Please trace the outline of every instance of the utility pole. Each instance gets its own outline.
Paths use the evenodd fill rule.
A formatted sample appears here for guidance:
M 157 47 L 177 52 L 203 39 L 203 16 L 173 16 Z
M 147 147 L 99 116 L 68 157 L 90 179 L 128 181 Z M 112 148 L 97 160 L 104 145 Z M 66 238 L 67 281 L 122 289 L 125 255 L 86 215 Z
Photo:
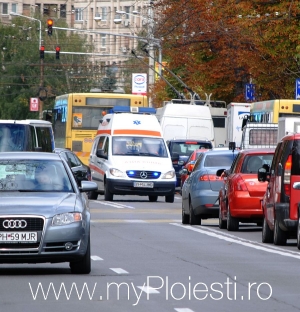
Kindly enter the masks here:
M 155 70 L 154 53 L 153 40 L 154 36 L 153 33 L 154 29 L 153 10 L 153 2 L 154 1 L 150 0 L 148 12 L 149 17 L 148 26 L 149 46 L 149 76 L 148 87 L 149 91 L 153 88 L 155 80 Z M 148 95 L 149 107 L 153 107 L 152 98 Z

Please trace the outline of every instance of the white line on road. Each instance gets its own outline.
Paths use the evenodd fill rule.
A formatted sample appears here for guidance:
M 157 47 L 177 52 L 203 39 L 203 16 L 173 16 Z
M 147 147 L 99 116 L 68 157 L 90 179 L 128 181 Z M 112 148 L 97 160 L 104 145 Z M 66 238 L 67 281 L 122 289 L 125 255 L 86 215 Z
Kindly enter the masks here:
M 95 201 L 97 200 L 93 201 L 93 203 L 96 203 L 101 205 L 110 206 L 121 209 L 127 208 L 130 209 L 135 209 L 135 207 L 130 206 L 121 204 L 114 202 L 97 201 Z
M 277 248 L 279 249 L 268 248 L 261 244 L 257 242 L 253 241 L 249 241 L 243 240 L 243 239 L 236 236 L 232 236 L 232 237 L 222 235 L 204 230 L 198 227 L 187 226 L 176 223 L 171 223 L 169 224 L 173 225 L 189 230 L 193 231 L 213 237 L 233 243 L 238 244 L 255 249 L 260 250 L 271 253 L 276 254 L 287 257 L 295 258 L 300 260 L 300 253 L 296 254 L 292 252 L 282 249 Z
M 127 274 L 129 273 L 125 270 L 121 268 L 110 268 L 110 270 L 111 270 L 118 274 Z
M 91 259 L 95 261 L 99 261 L 104 260 L 98 256 L 91 256 Z
M 194 312 L 194 311 L 188 308 L 175 308 L 175 311 L 180 312 Z

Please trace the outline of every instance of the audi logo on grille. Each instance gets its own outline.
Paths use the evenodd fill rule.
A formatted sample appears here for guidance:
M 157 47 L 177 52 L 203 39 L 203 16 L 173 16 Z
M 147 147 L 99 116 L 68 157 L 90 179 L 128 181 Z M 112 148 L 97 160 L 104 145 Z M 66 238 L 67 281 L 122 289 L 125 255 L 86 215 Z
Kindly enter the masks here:
M 12 229 L 22 228 L 22 229 L 26 227 L 27 226 L 27 222 L 26 221 L 22 219 L 23 220 L 4 220 L 3 223 L 3 227 L 7 229 L 9 228 Z
M 143 171 L 140 173 L 140 177 L 143 179 L 146 179 L 147 177 L 147 172 Z

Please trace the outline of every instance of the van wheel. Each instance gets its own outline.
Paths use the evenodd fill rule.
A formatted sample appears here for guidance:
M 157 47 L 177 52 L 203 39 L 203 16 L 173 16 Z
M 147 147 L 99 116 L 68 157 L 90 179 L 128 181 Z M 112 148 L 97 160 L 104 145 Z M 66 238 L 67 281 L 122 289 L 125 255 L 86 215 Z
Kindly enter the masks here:
M 201 225 L 201 218 L 200 216 L 196 216 L 194 213 L 193 207 L 191 202 L 190 201 L 189 210 L 189 224 L 192 225 Z
M 105 201 L 113 201 L 113 193 L 110 192 L 108 188 L 108 186 L 105 182 L 104 189 L 104 197 Z
M 229 205 L 228 204 L 227 219 L 227 230 L 230 231 L 238 231 L 239 229 L 239 222 L 237 218 L 231 216 L 230 209 Z
M 262 242 L 265 243 L 273 243 L 274 236 L 273 231 L 271 231 L 269 227 L 265 218 L 263 219 L 262 236 Z
M 277 245 L 286 245 L 287 237 L 287 233 L 280 228 L 278 220 L 275 219 L 274 230 L 274 244 Z
M 166 196 L 165 197 L 165 202 L 172 203 L 174 202 L 174 194 Z
M 156 202 L 158 198 L 158 196 L 150 195 L 149 196 L 149 201 L 152 202 Z
M 300 251 L 300 218 L 298 218 L 298 222 L 297 233 L 297 247 Z
M 95 200 L 97 200 L 98 196 L 98 193 L 95 191 L 92 191 L 88 192 L 88 199 Z

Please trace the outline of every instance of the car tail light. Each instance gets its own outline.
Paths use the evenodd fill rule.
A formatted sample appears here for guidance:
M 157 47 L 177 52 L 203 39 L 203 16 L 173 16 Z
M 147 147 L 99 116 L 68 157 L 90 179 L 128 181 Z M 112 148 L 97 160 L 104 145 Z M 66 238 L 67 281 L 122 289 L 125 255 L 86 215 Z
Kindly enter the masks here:
M 204 174 L 205 175 L 201 175 L 199 178 L 199 181 L 217 181 L 221 180 L 221 178 L 215 175 L 211 174 Z
M 284 190 L 286 195 L 289 196 L 290 196 L 291 192 L 290 184 L 291 176 L 292 158 L 292 155 L 289 155 L 287 160 L 285 164 L 284 173 Z
M 246 184 L 242 177 L 239 174 L 238 176 L 235 183 L 236 183 L 236 190 L 239 191 L 248 191 Z

